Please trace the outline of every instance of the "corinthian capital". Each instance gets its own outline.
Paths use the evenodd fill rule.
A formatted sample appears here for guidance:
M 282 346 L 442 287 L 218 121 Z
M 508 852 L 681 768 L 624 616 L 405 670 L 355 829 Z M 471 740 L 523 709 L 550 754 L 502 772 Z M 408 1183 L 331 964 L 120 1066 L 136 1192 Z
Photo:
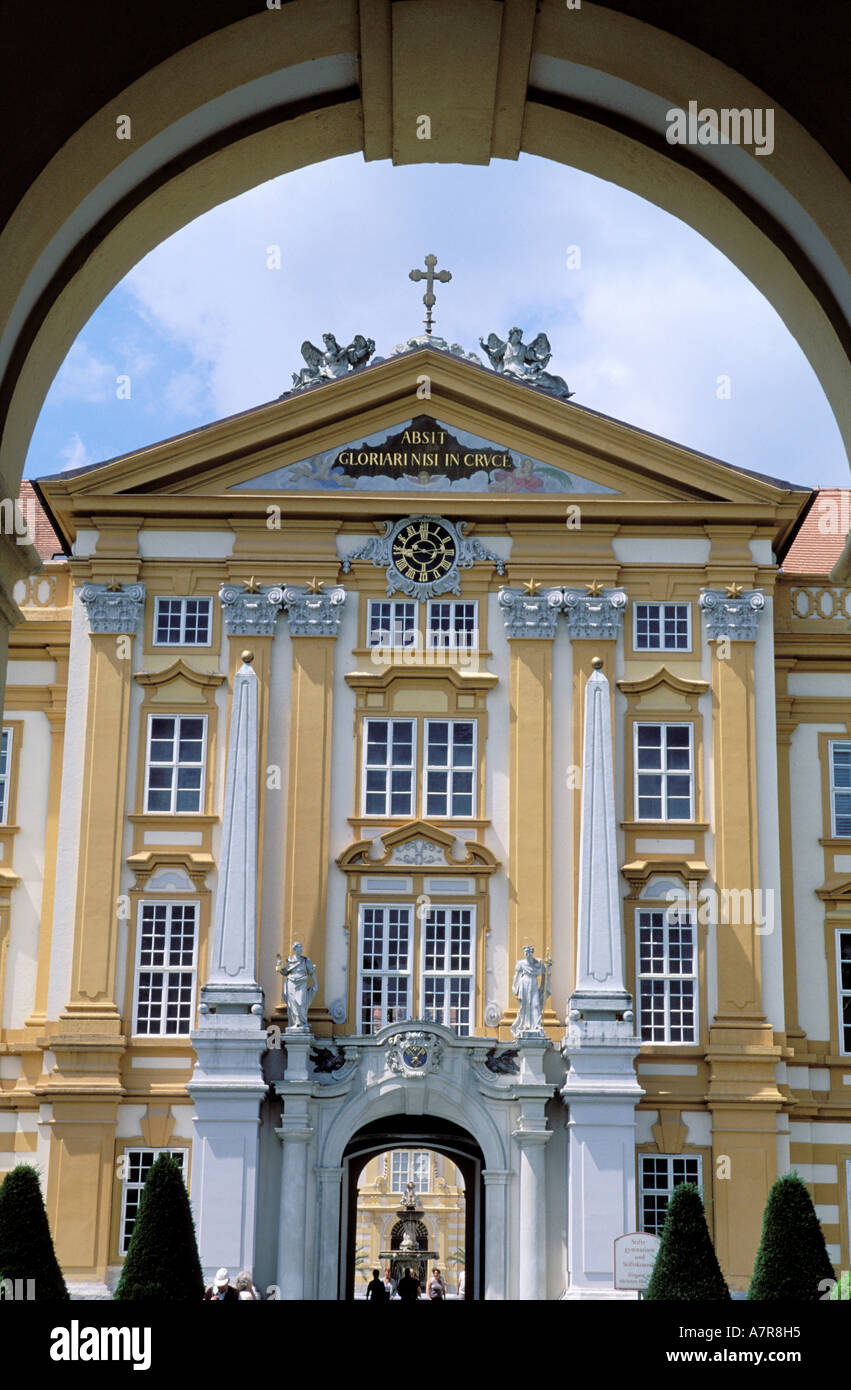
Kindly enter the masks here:
M 231 636 L 273 636 L 277 617 L 282 603 L 282 592 L 279 586 L 255 586 L 252 580 L 252 585 L 246 587 L 226 584 L 221 587 L 219 593 L 227 634 Z
M 570 639 L 589 639 L 616 640 L 622 629 L 624 611 L 628 600 L 624 590 L 611 590 L 597 594 L 570 589 L 564 589 L 563 603 Z
M 765 594 L 759 590 L 742 590 L 734 592 L 740 586 L 732 585 L 726 591 L 705 589 L 701 591 L 698 602 L 705 619 L 707 639 L 714 642 L 724 638 L 732 640 L 751 641 L 756 640 L 759 618 L 765 607 Z
M 554 639 L 557 620 L 562 604 L 562 591 L 558 589 L 542 589 L 531 593 L 528 587 L 523 589 L 504 588 L 499 591 L 498 599 L 503 615 L 508 638 L 537 638 Z
M 134 583 L 123 585 L 114 582 L 110 584 L 89 582 L 83 585 L 80 594 L 81 601 L 85 605 L 92 633 L 100 633 L 134 635 L 144 609 L 146 590 L 143 583 Z
M 327 590 L 315 584 L 308 586 L 288 586 L 282 590 L 282 599 L 286 612 L 292 636 L 325 636 L 336 637 L 347 593 L 343 587 L 334 587 Z

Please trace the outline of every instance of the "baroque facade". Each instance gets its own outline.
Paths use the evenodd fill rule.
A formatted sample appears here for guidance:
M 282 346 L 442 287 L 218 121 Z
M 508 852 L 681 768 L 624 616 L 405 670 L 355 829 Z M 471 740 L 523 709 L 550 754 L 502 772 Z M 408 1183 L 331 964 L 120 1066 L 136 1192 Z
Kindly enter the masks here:
M 613 1287 L 612 1239 L 626 1231 L 658 1229 L 671 1188 L 685 1178 L 700 1183 L 721 1265 L 733 1288 L 746 1289 L 772 1178 L 794 1167 L 810 1185 L 835 1265 L 848 1266 L 851 1160 L 851 597 L 826 578 L 848 531 L 848 494 L 813 492 L 707 458 L 426 346 L 189 434 L 37 485 L 39 540 L 52 524 L 63 552 L 17 591 L 26 622 L 12 632 L 0 768 L 0 1171 L 25 1160 L 41 1167 L 59 1259 L 70 1281 L 92 1297 L 116 1281 L 148 1165 L 163 1148 L 181 1156 L 206 1269 L 247 1267 L 284 1299 L 352 1296 L 362 1174 L 381 1152 L 430 1150 L 456 1166 L 463 1186 L 468 1298 L 634 1297 Z M 539 1033 L 514 1036 L 513 966 L 528 945 L 553 968 Z M 299 942 L 315 970 L 308 1029 L 292 1027 L 275 964 Z

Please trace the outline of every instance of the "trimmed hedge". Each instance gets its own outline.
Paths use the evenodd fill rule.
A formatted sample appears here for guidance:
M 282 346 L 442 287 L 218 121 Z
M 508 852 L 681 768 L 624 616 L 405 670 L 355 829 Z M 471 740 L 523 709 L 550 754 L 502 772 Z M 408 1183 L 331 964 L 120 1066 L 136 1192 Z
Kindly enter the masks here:
M 201 1301 L 205 1291 L 188 1194 L 179 1164 L 169 1154 L 161 1154 L 152 1165 L 143 1189 L 136 1221 L 120 1279 L 114 1295 L 115 1300 L 148 1302 Z
M 30 1165 L 23 1164 L 11 1169 L 0 1187 L 0 1280 L 23 1281 L 23 1297 L 27 1298 L 27 1281 L 34 1281 L 34 1300 L 51 1302 L 69 1300 L 69 1295 L 55 1253 L 37 1170 Z
M 648 1288 L 644 1296 L 645 1300 L 710 1301 L 729 1300 L 730 1294 L 718 1263 L 708 1230 L 700 1192 L 694 1184 L 681 1184 L 675 1188 L 668 1205 L 659 1248 Z
M 770 1191 L 763 1218 L 763 1229 L 748 1296 L 749 1300 L 792 1302 L 820 1301 L 824 1290 L 823 1280 L 834 1280 L 834 1271 L 827 1253 L 824 1237 L 807 1188 L 796 1172 L 777 1178 Z

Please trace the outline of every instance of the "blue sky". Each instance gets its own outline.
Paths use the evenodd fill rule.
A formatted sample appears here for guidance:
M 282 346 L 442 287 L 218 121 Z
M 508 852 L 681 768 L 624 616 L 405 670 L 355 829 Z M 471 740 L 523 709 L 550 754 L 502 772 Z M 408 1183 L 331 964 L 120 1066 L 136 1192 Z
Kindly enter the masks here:
M 112 457 L 278 397 L 302 364 L 300 343 L 332 330 L 342 343 L 358 332 L 375 339 L 377 355 L 422 330 L 422 290 L 407 275 L 432 250 L 454 277 L 438 290 L 435 331 L 476 351 L 479 337 L 521 324 L 527 340 L 543 329 L 554 347 L 550 370 L 565 376 L 576 402 L 738 465 L 808 485 L 849 485 L 848 465 L 829 405 L 803 353 L 768 302 L 724 256 L 688 226 L 625 190 L 585 173 L 530 156 L 480 167 L 423 165 L 397 168 L 351 155 L 280 177 L 214 209 L 169 238 L 138 264 L 103 302 L 75 341 L 46 398 L 28 454 L 25 477 L 40 476 Z M 119 397 L 121 376 L 129 376 L 130 399 Z M 717 387 L 721 376 L 729 377 L 729 399 Z

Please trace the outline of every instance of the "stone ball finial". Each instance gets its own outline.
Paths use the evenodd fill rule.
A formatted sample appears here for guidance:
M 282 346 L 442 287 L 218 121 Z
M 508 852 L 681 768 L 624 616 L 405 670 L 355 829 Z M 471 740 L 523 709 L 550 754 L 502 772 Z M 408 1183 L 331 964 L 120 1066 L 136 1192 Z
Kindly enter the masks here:
M 598 656 L 594 656 L 591 660 L 591 665 L 594 670 L 600 670 L 604 666 L 604 662 L 602 658 Z
M 251 664 L 254 659 L 254 651 L 247 649 L 241 653 L 241 659 L 244 664 Z

